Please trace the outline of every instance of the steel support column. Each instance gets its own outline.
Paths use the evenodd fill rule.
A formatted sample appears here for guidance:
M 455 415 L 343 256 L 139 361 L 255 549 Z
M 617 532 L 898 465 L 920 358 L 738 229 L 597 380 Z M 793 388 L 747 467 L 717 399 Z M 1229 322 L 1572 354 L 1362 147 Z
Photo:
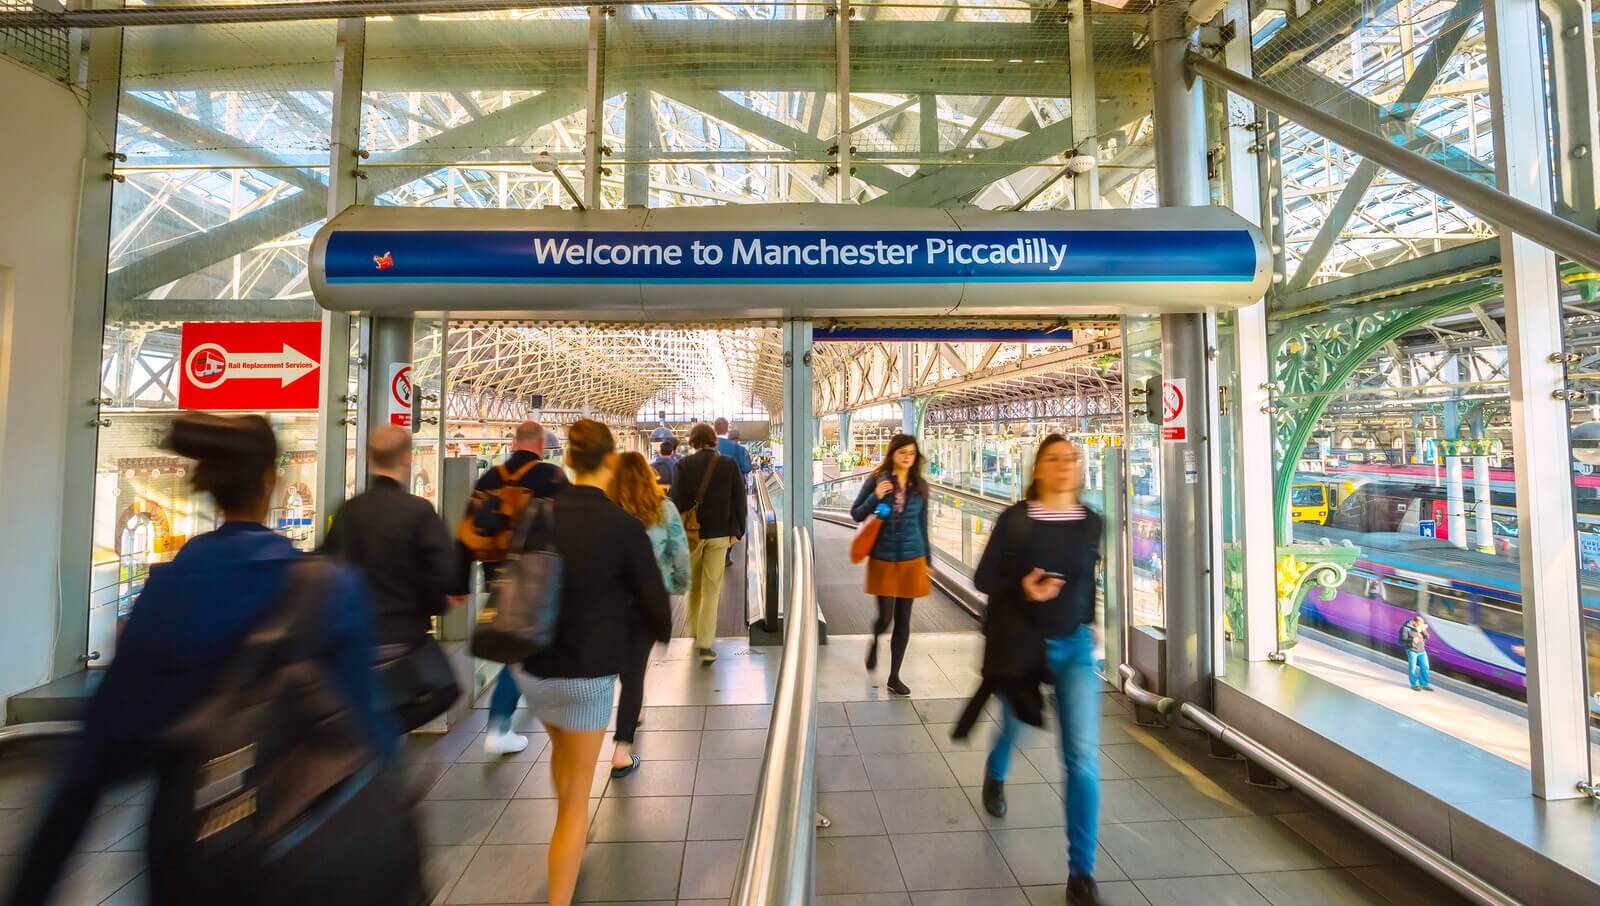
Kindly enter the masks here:
M 319 415 L 315 540 L 321 544 L 336 509 L 343 502 L 349 479 L 346 470 L 348 445 L 352 318 L 349 314 L 324 310 L 322 314 L 321 383 L 321 408 Z M 365 19 L 343 19 L 337 24 L 331 118 L 332 123 L 327 204 L 329 220 L 356 202 L 358 181 L 356 174 L 359 154 L 365 34 Z M 357 463 L 363 459 L 358 446 Z
M 584 204 L 590 210 L 600 209 L 601 159 L 604 136 L 605 74 L 606 6 L 588 6 L 588 29 L 586 98 L 586 121 L 584 155 Z
M 782 328 L 784 375 L 783 398 L 783 488 L 785 523 L 788 528 L 812 525 L 813 451 L 817 431 L 813 416 L 812 375 L 813 323 L 807 320 L 785 321 Z M 793 546 L 786 537 L 782 543 L 784 563 L 780 573 L 780 600 L 787 602 L 792 600 L 789 584 L 795 574 Z M 786 615 L 785 632 L 791 631 Z
M 1071 117 L 1074 148 L 1074 154 L 1098 157 L 1098 124 L 1090 12 L 1092 4 L 1089 0 L 1068 0 L 1068 23 Z M 1085 173 L 1073 175 L 1074 208 L 1080 210 L 1098 207 L 1100 197 L 1099 172 L 1097 167 Z
M 93 535 L 107 275 L 113 195 L 114 143 L 117 132 L 123 33 L 117 28 L 90 34 L 87 67 L 88 104 L 86 138 L 76 240 L 75 276 L 71 315 L 67 400 L 69 405 L 64 450 L 61 532 L 57 566 L 60 586 L 56 636 L 50 659 L 51 680 L 83 669 L 88 640 L 93 550 Z
M 1600 120 L 1597 110 L 1596 57 L 1591 25 L 1592 0 L 1543 0 L 1540 5 L 1550 24 L 1549 60 L 1555 116 L 1556 168 L 1555 178 L 1560 189 L 1558 199 L 1578 222 L 1592 229 L 1597 227 L 1596 209 L 1600 204 Z
M 852 159 L 853 134 L 850 111 L 850 0 L 838 0 L 835 21 L 836 58 L 837 66 L 836 99 L 838 179 L 836 185 L 836 202 L 848 204 L 853 198 Z
M 1563 329 L 1557 268 L 1553 252 L 1522 235 L 1502 230 L 1500 240 L 1511 380 L 1514 450 L 1533 794 L 1548 799 L 1579 797 L 1578 784 L 1589 780 L 1587 717 L 1567 403 L 1553 396 L 1564 389 Z M 1500 190 L 1542 211 L 1551 209 L 1551 175 L 1548 167 L 1547 122 L 1537 0 L 1489 0 L 1484 4 L 1493 130 L 1502 145 L 1494 156 Z
M 362 413 L 359 425 L 356 453 L 358 462 L 364 462 L 367 439 L 374 428 L 389 423 L 391 388 L 394 367 L 413 365 L 414 323 L 410 318 L 369 318 L 370 333 L 361 373 L 360 405 Z M 419 420 L 420 402 L 413 383 L 409 394 L 411 401 L 410 429 L 415 432 Z M 362 486 L 370 479 L 363 468 L 361 472 L 363 479 Z
M 1237 427 L 1234 470 L 1243 478 L 1231 490 L 1239 495 L 1238 543 L 1241 548 L 1244 624 L 1233 628 L 1244 635 L 1247 660 L 1265 660 L 1277 647 L 1276 629 L 1275 562 L 1276 535 L 1271 488 L 1253 477 L 1272 473 L 1273 429 L 1269 385 L 1271 372 L 1265 299 L 1236 312 L 1234 336 L 1239 373 L 1239 395 L 1231 415 Z M 1239 214 L 1259 226 L 1264 220 L 1260 157 L 1264 154 L 1259 111 L 1246 99 L 1229 96 L 1224 165 L 1228 168 L 1229 204 Z M 1224 47 L 1223 62 L 1231 69 L 1249 76 L 1252 72 L 1249 0 L 1230 0 L 1223 14 L 1224 21 L 1235 25 L 1235 38 Z
M 1188 435 L 1182 441 L 1163 440 L 1160 453 L 1167 658 L 1167 692 L 1175 698 L 1203 705 L 1211 700 L 1210 682 L 1213 670 L 1212 633 L 1211 445 L 1215 420 L 1208 353 L 1214 315 L 1166 314 L 1161 316 L 1163 379 L 1186 382 L 1186 398 L 1182 403 Z M 1206 206 L 1209 201 L 1205 148 L 1203 95 L 1184 65 L 1190 37 L 1187 27 L 1187 4 L 1169 1 L 1153 10 L 1151 23 L 1156 159 L 1160 201 L 1163 206 Z M 1146 405 L 1166 406 L 1165 399 L 1151 399 Z

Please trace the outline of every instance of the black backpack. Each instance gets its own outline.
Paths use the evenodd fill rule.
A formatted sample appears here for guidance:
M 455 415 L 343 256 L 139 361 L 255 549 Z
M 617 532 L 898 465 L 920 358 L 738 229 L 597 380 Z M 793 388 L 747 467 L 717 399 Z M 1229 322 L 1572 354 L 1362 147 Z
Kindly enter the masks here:
M 345 906 L 413 906 L 426 900 L 420 872 L 422 852 L 402 763 L 379 758 L 318 655 L 334 568 L 318 557 L 293 564 L 282 595 L 265 621 L 248 635 L 211 693 L 163 735 L 164 759 L 151 816 L 148 847 L 153 902 L 176 906 L 242 903 L 254 906 L 307 906 L 324 903 Z

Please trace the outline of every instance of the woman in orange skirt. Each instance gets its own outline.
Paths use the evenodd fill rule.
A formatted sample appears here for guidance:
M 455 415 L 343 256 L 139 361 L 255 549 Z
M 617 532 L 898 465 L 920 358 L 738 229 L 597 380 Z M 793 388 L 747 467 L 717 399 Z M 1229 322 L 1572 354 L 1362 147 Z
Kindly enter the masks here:
M 884 461 L 866 479 L 852 507 L 852 516 L 858 524 L 873 516 L 884 522 L 869 557 L 866 578 L 866 592 L 877 599 L 878 615 L 866 661 L 868 671 L 876 670 L 879 636 L 893 625 L 890 672 L 886 686 L 893 695 L 910 695 L 910 690 L 898 676 L 909 640 L 912 602 L 931 593 L 928 486 L 922 476 L 923 459 L 914 437 L 899 433 L 891 439 Z

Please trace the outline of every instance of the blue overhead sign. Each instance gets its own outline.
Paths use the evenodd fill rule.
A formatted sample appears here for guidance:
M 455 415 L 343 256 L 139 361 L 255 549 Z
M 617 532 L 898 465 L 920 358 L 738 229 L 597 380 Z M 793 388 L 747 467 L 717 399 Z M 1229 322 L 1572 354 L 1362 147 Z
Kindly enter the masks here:
M 1258 278 L 1257 246 L 1251 233 L 1242 229 L 1124 230 L 859 230 L 837 231 L 793 230 L 660 232 L 564 230 L 353 230 L 332 232 L 327 238 L 324 272 L 327 284 L 853 284 L 1202 282 L 1249 283 Z

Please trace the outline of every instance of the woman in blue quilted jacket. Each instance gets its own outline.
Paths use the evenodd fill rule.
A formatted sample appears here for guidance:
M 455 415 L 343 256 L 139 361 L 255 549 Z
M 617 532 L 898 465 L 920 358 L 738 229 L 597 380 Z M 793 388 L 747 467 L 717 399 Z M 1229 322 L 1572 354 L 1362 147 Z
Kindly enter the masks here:
M 868 560 L 865 592 L 876 597 L 879 611 L 866 661 L 868 671 L 876 670 L 879 636 L 893 625 L 890 672 L 886 685 L 891 693 L 904 696 L 911 693 L 899 676 L 909 639 L 913 600 L 931 594 L 928 486 L 922 475 L 923 459 L 914 437 L 899 433 L 890 440 L 884 460 L 865 480 L 852 507 L 852 517 L 859 523 L 876 516 L 883 524 Z

